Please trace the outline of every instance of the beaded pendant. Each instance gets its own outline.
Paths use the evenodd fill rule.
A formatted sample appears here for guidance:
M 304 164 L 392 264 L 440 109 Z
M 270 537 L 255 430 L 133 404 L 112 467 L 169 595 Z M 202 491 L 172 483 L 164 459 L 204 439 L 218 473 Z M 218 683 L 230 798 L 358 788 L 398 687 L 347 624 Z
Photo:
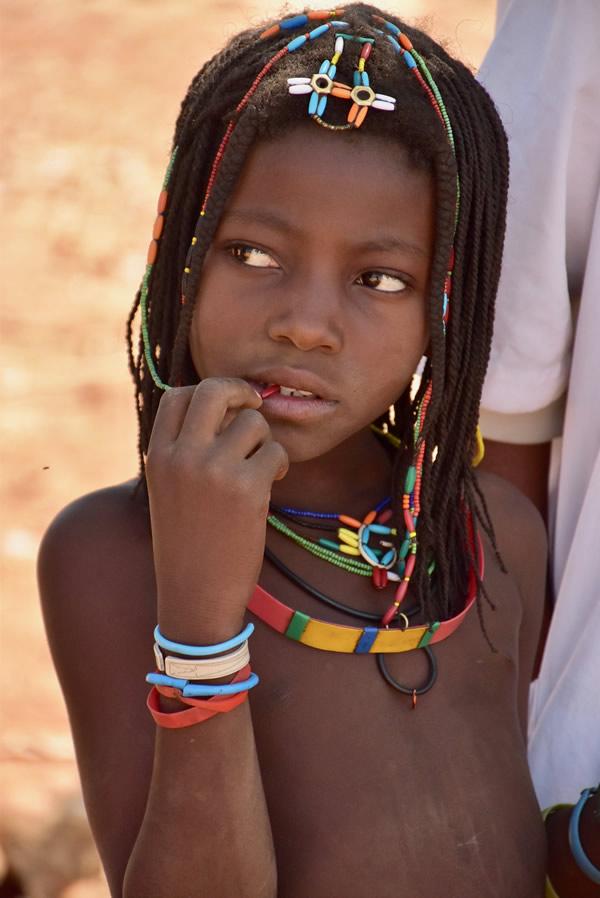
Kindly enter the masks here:
M 396 103 L 396 99 L 387 95 L 376 93 L 371 87 L 365 65 L 371 54 L 375 39 L 336 32 L 335 38 L 334 53 L 331 59 L 324 59 L 318 72 L 309 77 L 296 77 L 288 78 L 288 90 L 291 95 L 309 94 L 308 114 L 317 124 L 332 130 L 346 130 L 361 127 L 370 107 L 385 111 L 394 111 Z M 334 80 L 337 70 L 337 66 L 343 53 L 346 41 L 352 41 L 362 45 L 353 80 L 353 86 Z M 323 118 L 330 96 L 353 102 L 346 118 L 346 124 L 336 125 L 326 122 Z

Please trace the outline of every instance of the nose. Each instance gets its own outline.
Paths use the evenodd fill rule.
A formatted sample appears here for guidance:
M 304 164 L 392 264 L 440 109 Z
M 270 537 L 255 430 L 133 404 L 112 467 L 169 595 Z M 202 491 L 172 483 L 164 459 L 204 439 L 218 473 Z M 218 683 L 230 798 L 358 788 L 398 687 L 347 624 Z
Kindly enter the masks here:
M 276 342 L 289 343 L 301 351 L 319 350 L 329 353 L 339 352 L 343 344 L 342 308 L 336 289 L 332 284 L 321 278 L 303 278 L 301 283 L 288 285 L 284 293 L 278 296 L 267 326 L 269 337 Z

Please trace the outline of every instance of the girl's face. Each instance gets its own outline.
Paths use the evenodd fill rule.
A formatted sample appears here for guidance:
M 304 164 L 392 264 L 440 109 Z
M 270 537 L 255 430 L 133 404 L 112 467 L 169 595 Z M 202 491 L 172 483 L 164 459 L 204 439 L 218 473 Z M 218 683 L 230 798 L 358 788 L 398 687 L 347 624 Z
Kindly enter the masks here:
M 412 167 L 398 147 L 373 136 L 334 134 L 308 124 L 279 139 L 256 144 L 229 201 L 205 261 L 190 337 L 192 358 L 200 378 L 215 376 L 242 377 L 255 385 L 268 383 L 305 391 L 312 396 L 286 396 L 287 390 L 265 399 L 261 410 L 270 424 L 274 438 L 285 446 L 292 462 L 306 461 L 324 454 L 366 428 L 404 392 L 428 342 L 426 300 L 434 237 L 434 201 L 431 175 Z

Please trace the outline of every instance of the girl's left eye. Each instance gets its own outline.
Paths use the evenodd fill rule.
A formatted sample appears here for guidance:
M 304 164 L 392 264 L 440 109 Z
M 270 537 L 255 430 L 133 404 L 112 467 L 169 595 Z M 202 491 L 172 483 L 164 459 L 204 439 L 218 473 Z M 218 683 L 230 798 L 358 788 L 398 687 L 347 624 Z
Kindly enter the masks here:
M 235 244 L 228 247 L 229 253 L 239 262 L 250 267 L 265 268 L 277 268 L 279 267 L 273 258 L 265 251 L 255 246 L 244 244 Z
M 407 289 L 407 284 L 405 280 L 399 276 L 380 271 L 366 271 L 357 278 L 359 285 L 371 288 L 380 292 L 393 293 L 398 292 L 402 292 Z

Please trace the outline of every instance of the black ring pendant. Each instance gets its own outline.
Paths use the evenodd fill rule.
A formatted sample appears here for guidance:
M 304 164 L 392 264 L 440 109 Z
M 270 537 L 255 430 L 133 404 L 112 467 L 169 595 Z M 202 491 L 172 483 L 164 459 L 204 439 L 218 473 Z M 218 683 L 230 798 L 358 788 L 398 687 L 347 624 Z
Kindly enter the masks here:
M 429 663 L 430 673 L 429 678 L 423 686 L 417 687 L 409 687 L 398 682 L 389 672 L 385 663 L 385 655 L 379 652 L 376 656 L 377 662 L 380 672 L 388 684 L 399 692 L 413 697 L 413 701 L 418 696 L 424 694 L 430 690 L 436 682 L 438 671 L 437 662 L 432 650 L 428 645 L 421 649 L 426 655 Z

